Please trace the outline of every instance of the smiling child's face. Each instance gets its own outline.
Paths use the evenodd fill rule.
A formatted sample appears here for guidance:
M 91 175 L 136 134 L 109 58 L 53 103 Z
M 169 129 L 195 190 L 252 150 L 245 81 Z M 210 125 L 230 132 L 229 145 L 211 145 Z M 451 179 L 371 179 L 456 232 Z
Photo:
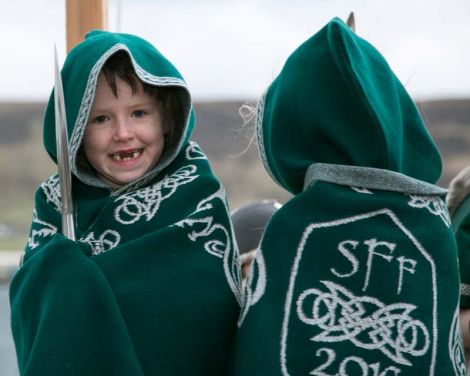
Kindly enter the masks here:
M 141 177 L 154 166 L 161 156 L 164 145 L 165 130 L 159 104 L 151 94 L 144 91 L 142 84 L 139 82 L 135 93 L 132 92 L 132 88 L 123 80 L 116 78 L 117 93 L 116 97 L 103 74 L 99 75 L 95 97 L 86 128 L 83 141 L 84 154 L 101 179 L 114 187 L 122 186 Z

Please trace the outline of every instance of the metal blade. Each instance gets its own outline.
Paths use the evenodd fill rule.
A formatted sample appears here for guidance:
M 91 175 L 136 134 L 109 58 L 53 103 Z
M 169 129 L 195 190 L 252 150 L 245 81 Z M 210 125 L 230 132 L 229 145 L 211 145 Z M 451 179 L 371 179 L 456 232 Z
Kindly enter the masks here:
M 346 22 L 347 24 L 353 32 L 356 32 L 355 21 L 355 19 L 354 12 L 351 12 L 348 17 L 348 18 Z
M 55 78 L 54 93 L 55 115 L 55 124 L 57 151 L 57 163 L 61 194 L 62 230 L 63 234 L 71 240 L 75 240 L 75 234 L 73 218 L 72 190 L 68 148 L 67 120 L 66 117 L 64 97 L 62 82 L 59 68 L 57 52 L 57 48 L 55 45 Z

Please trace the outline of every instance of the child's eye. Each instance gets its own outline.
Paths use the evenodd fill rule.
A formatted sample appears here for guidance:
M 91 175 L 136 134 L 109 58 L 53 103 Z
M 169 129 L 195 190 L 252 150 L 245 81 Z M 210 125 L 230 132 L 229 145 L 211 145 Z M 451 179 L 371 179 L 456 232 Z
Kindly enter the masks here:
M 94 123 L 101 124 L 105 123 L 108 119 L 107 116 L 103 115 L 99 115 L 99 116 L 94 117 L 92 121 Z
M 138 118 L 145 117 L 143 116 L 147 115 L 147 112 L 143 110 L 135 110 L 134 112 L 133 110 L 132 116 Z

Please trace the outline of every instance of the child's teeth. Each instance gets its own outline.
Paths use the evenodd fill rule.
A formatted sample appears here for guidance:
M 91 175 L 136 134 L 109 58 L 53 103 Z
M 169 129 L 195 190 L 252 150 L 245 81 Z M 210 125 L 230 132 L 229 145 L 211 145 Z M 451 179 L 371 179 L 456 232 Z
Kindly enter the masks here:
M 118 161 L 128 161 L 137 158 L 140 154 L 141 153 L 140 150 L 135 150 L 131 152 L 115 153 L 113 156 L 113 158 Z

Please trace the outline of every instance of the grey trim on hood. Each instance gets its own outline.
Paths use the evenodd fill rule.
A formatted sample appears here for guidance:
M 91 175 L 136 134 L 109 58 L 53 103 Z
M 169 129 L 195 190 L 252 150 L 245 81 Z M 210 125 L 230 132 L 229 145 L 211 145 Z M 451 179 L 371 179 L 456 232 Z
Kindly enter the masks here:
M 342 165 L 319 163 L 311 164 L 307 170 L 304 181 L 304 192 L 318 181 L 323 181 L 348 186 L 398 192 L 406 194 L 435 195 L 443 195 L 447 193 L 447 190 L 430 183 L 425 182 L 394 171 L 375 168 Z

